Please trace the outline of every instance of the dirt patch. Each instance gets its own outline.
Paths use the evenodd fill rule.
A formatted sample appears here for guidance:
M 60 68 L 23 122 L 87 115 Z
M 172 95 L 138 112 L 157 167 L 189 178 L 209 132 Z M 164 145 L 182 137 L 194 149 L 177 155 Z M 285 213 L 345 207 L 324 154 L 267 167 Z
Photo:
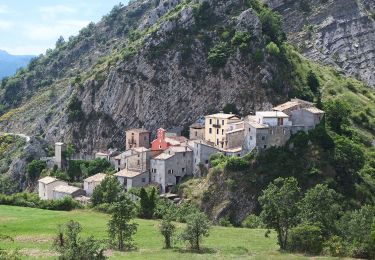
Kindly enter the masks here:
M 58 256 L 59 254 L 53 251 L 48 250 L 32 249 L 23 249 L 19 251 L 22 255 L 26 256 L 35 257 L 49 257 Z
M 15 237 L 15 240 L 21 242 L 25 242 L 42 243 L 52 243 L 53 239 L 52 237 L 46 236 L 32 236 L 22 235 L 24 236 L 19 236 Z

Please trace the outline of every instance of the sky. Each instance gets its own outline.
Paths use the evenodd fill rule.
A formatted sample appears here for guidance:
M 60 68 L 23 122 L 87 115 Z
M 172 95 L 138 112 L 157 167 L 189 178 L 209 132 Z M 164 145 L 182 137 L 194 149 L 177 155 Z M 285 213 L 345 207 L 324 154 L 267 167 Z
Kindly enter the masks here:
M 4 50 L 15 55 L 23 55 L 27 54 L 36 55 L 44 53 L 46 49 L 54 47 L 57 40 L 61 34 L 66 40 L 72 35 L 77 35 L 80 29 L 92 22 L 98 22 L 104 15 L 109 13 L 113 6 L 121 2 L 126 5 L 129 0 L 31 0 L 0 0 L 0 50 Z

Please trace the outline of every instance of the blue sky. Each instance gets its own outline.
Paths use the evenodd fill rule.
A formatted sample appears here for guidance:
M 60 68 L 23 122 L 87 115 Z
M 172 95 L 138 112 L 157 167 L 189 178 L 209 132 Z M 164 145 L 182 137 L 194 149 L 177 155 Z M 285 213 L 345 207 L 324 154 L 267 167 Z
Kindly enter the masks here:
M 0 0 L 0 49 L 5 50 L 12 54 L 36 54 L 44 53 L 46 49 L 54 47 L 56 41 L 61 34 L 66 40 L 71 35 L 76 35 L 80 29 L 91 22 L 98 22 L 102 16 L 108 13 L 114 6 L 120 2 L 126 4 L 129 0 L 31 0 Z

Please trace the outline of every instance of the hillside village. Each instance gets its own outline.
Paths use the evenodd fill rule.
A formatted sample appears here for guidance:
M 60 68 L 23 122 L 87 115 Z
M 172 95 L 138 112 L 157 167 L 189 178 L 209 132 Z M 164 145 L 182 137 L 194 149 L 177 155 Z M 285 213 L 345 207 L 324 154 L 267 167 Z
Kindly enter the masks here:
M 200 118 L 190 126 L 189 139 L 177 132 L 169 132 L 162 128 L 157 130 L 156 138 L 151 141 L 151 132 L 146 129 L 130 129 L 126 131 L 126 148 L 124 152 L 113 151 L 96 153 L 94 158 L 102 158 L 108 160 L 117 172 L 114 174 L 125 191 L 146 186 L 152 184 L 159 186 L 160 193 L 168 193 L 187 176 L 201 177 L 205 169 L 210 169 L 210 156 L 219 152 L 227 156 L 243 156 L 252 151 L 259 152 L 268 148 L 282 146 L 286 144 L 290 137 L 300 131 L 307 132 L 319 124 L 325 112 L 315 107 L 313 103 L 298 99 L 292 99 L 287 102 L 274 107 L 269 111 L 258 111 L 252 115 L 248 115 L 242 118 L 234 114 L 226 114 L 222 112 L 205 116 Z M 103 173 L 99 173 L 85 179 L 82 187 L 71 186 L 66 182 L 50 176 L 39 179 L 39 198 L 46 200 L 60 199 L 66 196 L 72 197 L 84 204 L 88 203 L 94 190 L 107 176 Z M 51 165 L 63 170 L 68 163 L 64 155 L 67 148 L 66 144 L 59 142 L 55 144 L 55 156 Z

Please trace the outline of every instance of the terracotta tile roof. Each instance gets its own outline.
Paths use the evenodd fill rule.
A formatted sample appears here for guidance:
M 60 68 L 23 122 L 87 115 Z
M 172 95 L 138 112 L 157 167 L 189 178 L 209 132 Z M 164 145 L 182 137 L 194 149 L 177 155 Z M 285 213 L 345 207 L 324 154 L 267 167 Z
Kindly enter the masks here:
M 260 111 L 256 112 L 257 117 L 258 115 L 263 117 L 266 118 L 288 118 L 289 116 L 283 112 L 277 111 Z
M 144 147 L 136 147 L 131 149 L 138 153 L 150 151 L 151 150 Z
M 105 179 L 106 176 L 107 178 L 107 175 L 103 173 L 100 173 L 96 174 L 85 179 L 83 180 L 86 182 L 91 182 L 96 181 L 94 182 L 99 182 Z
M 326 113 L 324 111 L 319 109 L 315 107 L 311 107 L 309 108 L 305 108 L 305 110 L 310 112 L 314 114 L 322 114 Z
M 123 169 L 125 170 L 122 170 L 114 174 L 114 176 L 130 178 L 133 178 L 145 172 L 137 171 L 132 171 L 127 169 Z
M 62 193 L 71 194 L 82 189 L 79 188 L 74 186 L 66 185 L 60 185 L 56 187 L 53 190 L 53 191 Z
M 140 128 L 136 128 L 134 129 L 130 129 L 125 132 L 130 132 L 145 133 L 149 133 L 151 132 L 145 129 Z
M 235 117 L 239 119 L 240 119 L 237 115 L 233 114 L 217 113 L 218 114 L 207 115 L 206 117 L 216 118 L 225 119 L 229 119 Z
M 53 177 L 48 176 L 46 177 L 45 177 L 41 179 L 40 179 L 37 181 L 45 184 L 49 184 L 52 183 L 56 181 L 57 181 L 59 180 Z
M 153 158 L 156 160 L 166 160 L 174 156 L 175 156 L 175 154 L 161 153 L 161 154 Z
M 191 152 L 192 150 L 187 146 L 172 146 L 167 149 L 168 150 L 169 150 L 175 153 L 187 152 Z
M 247 120 L 249 124 L 250 125 L 255 128 L 260 129 L 267 129 L 269 126 L 265 124 L 262 124 L 257 121 L 257 117 L 255 116 L 249 116 L 248 115 Z
M 283 111 L 300 105 L 300 103 L 296 101 L 288 101 L 288 102 L 281 104 L 277 106 L 273 107 L 273 110 L 278 111 Z

